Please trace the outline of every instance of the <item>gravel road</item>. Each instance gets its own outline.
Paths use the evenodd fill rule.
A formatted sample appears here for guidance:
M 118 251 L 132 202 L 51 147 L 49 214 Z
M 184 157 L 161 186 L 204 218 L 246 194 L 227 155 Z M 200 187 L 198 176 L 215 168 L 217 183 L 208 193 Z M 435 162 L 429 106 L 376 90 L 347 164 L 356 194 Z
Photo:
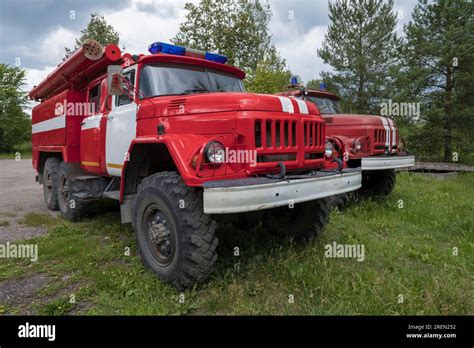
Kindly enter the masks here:
M 37 213 L 47 213 L 55 216 L 59 213 L 49 211 L 46 207 L 43 196 L 42 186 L 35 182 L 35 172 L 32 166 L 31 159 L 29 158 L 18 161 L 12 160 L 0 160 L 0 242 L 13 241 L 30 238 L 47 233 L 46 227 L 32 227 L 23 225 L 21 222 L 25 215 L 32 212 Z

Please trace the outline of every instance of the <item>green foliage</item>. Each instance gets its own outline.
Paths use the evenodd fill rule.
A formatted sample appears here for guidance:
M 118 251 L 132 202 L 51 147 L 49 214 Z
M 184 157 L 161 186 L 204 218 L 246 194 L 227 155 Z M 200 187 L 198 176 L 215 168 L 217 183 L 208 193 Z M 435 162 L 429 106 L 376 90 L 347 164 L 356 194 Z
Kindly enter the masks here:
M 25 92 L 21 89 L 25 84 L 25 71 L 17 67 L 11 67 L 2 63 L 0 66 L 0 152 L 11 152 L 17 146 L 30 139 L 31 131 L 31 121 L 28 115 L 23 111 L 27 104 L 27 97 Z
M 256 91 L 279 91 L 281 87 L 281 82 L 288 73 L 285 68 L 285 62 L 279 55 L 271 41 L 271 37 L 268 26 L 272 15 L 270 9 L 258 1 L 242 0 L 201 0 L 198 5 L 191 3 L 186 3 L 185 7 L 187 11 L 186 20 L 181 23 L 178 34 L 172 39 L 173 43 L 187 47 L 208 51 L 218 52 L 227 56 L 229 64 L 237 66 L 246 72 L 250 89 Z M 269 78 L 269 82 L 264 82 L 264 77 L 258 76 L 259 73 Z
M 250 92 L 263 93 L 267 93 L 271 94 L 281 92 L 288 86 L 292 75 L 290 71 L 286 70 L 278 70 L 272 69 L 271 65 L 266 60 L 258 65 L 253 78 L 246 79 L 245 84 L 246 90 Z
M 218 259 L 215 271 L 207 283 L 195 289 L 184 291 L 185 303 L 178 302 L 179 291 L 162 282 L 141 264 L 131 228 L 120 223 L 120 214 L 106 202 L 94 209 L 95 215 L 73 224 L 60 219 L 51 219 L 47 235 L 28 241 L 39 245 L 40 262 L 30 262 L 24 259 L 0 259 L 0 283 L 42 274 L 50 279 L 46 289 L 37 288 L 28 296 L 18 296 L 17 302 L 0 303 L 0 314 L 15 314 L 35 310 L 41 314 L 136 315 L 336 315 L 467 315 L 474 309 L 473 282 L 474 245 L 472 241 L 474 200 L 474 174 L 466 174 L 447 180 L 438 180 L 422 175 L 404 173 L 397 176 L 397 186 L 392 195 L 381 201 L 363 201 L 348 207 L 343 213 L 333 212 L 325 232 L 307 247 L 299 247 L 287 240 L 276 238 L 260 228 L 251 232 L 238 230 L 228 225 L 219 229 Z M 363 263 L 347 258 L 328 258 L 324 256 L 326 245 L 335 242 L 339 244 L 362 244 L 366 250 Z M 72 292 L 76 295 L 76 304 L 67 303 Z M 234 247 L 239 245 L 240 257 L 234 256 Z M 288 301 L 288 294 L 294 294 L 294 304 Z M 403 294 L 404 302 L 398 304 L 398 294 Z M 124 254 L 125 248 L 130 248 L 130 257 Z M 453 253 L 454 247 L 458 248 L 458 254 Z M 401 199 L 405 207 L 399 208 Z
M 422 111 L 420 119 L 403 119 L 403 123 L 409 128 L 409 142 L 418 153 L 451 161 L 454 151 L 459 153 L 459 160 L 465 162 L 474 159 L 474 91 L 472 87 L 474 83 L 474 4 L 461 0 L 442 0 L 429 3 L 423 0 L 415 6 L 410 23 L 404 29 L 406 36 L 403 41 L 400 66 L 392 72 L 395 78 L 394 93 L 399 100 L 422 103 Z M 453 63 L 457 57 L 458 69 Z
M 351 112 L 358 113 L 378 112 L 380 100 L 385 95 L 389 67 L 395 62 L 395 55 L 399 42 L 395 33 L 396 23 L 396 17 L 393 13 L 393 0 L 386 1 L 382 0 L 340 0 L 329 3 L 330 16 L 331 21 L 322 48 L 318 50 L 318 55 L 335 69 L 335 73 L 326 73 L 326 77 L 333 81 L 337 86 L 342 98 L 348 105 Z
M 86 28 L 81 31 L 82 35 L 77 39 L 75 41 L 75 45 L 73 49 L 65 48 L 65 59 L 69 57 L 73 53 L 83 44 L 86 39 L 93 39 L 97 41 L 104 46 L 111 43 L 119 45 L 119 35 L 117 31 L 112 26 L 107 23 L 104 17 L 96 13 L 90 13 L 90 20 Z

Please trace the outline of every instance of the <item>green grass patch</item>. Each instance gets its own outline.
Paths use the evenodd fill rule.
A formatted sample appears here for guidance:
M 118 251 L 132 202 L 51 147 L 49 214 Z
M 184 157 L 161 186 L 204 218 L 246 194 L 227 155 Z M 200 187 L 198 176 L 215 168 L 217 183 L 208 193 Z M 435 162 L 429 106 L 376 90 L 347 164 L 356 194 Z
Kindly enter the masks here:
M 52 217 L 51 215 L 47 214 L 31 213 L 27 213 L 24 217 L 20 222 L 22 224 L 32 227 L 46 226 L 50 226 L 50 227 L 62 221 L 61 219 Z
M 6 227 L 10 225 L 10 222 L 6 220 L 2 221 L 0 221 L 0 227 Z
M 49 234 L 27 242 L 38 244 L 39 261 L 35 263 L 24 260 L 0 260 L 0 280 L 25 277 L 37 273 L 46 273 L 52 280 L 46 288 L 38 291 L 35 307 L 39 314 L 63 315 L 68 313 L 141 315 L 218 314 L 283 314 L 320 315 L 324 314 L 441 315 L 474 314 L 474 308 L 474 199 L 474 174 L 463 174 L 447 181 L 403 173 L 398 175 L 396 189 L 389 198 L 377 201 L 365 201 L 352 205 L 342 213 L 334 211 L 325 232 L 309 246 L 303 247 L 273 237 L 261 228 L 247 233 L 226 225 L 217 232 L 220 242 L 218 249 L 219 258 L 210 281 L 201 287 L 180 293 L 157 278 L 143 267 L 138 256 L 131 227 L 120 224 L 119 211 L 109 206 L 96 209 L 96 215 L 72 224 L 61 219 L 29 214 L 25 217 L 26 225 L 48 225 Z M 325 245 L 335 242 L 342 244 L 364 244 L 366 260 L 325 258 Z M 18 307 L 4 305 L 0 310 L 6 313 L 17 313 Z M 239 247 L 240 256 L 234 256 L 234 247 Z M 77 301 L 70 304 L 71 293 Z M 125 255 L 128 247 L 132 256 Z

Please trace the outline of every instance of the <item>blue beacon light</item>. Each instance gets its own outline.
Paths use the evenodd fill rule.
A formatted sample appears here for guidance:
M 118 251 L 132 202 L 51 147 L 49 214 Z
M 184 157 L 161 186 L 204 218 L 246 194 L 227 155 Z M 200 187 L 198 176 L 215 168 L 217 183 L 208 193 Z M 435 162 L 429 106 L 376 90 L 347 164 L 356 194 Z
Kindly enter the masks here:
M 163 53 L 175 55 L 196 57 L 223 64 L 227 63 L 227 56 L 209 52 L 199 51 L 201 50 L 188 49 L 184 47 L 160 42 L 155 42 L 148 47 L 148 51 L 152 54 Z

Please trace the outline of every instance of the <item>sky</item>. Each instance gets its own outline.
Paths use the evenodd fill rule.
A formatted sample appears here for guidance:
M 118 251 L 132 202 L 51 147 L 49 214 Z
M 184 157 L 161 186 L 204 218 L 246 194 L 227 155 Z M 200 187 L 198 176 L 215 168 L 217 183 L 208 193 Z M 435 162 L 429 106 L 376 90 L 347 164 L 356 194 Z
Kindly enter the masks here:
M 14 66 L 19 65 L 27 71 L 25 91 L 37 84 L 61 62 L 64 55 L 64 47 L 73 47 L 75 38 L 80 37 L 80 31 L 86 27 L 91 12 L 96 12 L 104 16 L 120 35 L 120 44 L 126 47 L 125 51 L 133 54 L 146 53 L 149 44 L 156 41 L 169 42 L 177 33 L 180 23 L 185 20 L 186 12 L 184 6 L 186 2 L 199 2 L 191 0 L 40 0 L 0 0 L 0 62 Z M 270 24 L 270 30 L 273 42 L 292 72 L 300 76 L 305 82 L 318 77 L 321 71 L 332 70 L 316 54 L 317 49 L 321 46 L 329 24 L 328 9 L 328 0 L 260 0 L 269 3 L 273 14 Z M 411 12 L 416 2 L 415 0 L 395 0 L 394 10 L 399 17 L 397 32 L 402 33 L 403 25 L 409 22 Z

